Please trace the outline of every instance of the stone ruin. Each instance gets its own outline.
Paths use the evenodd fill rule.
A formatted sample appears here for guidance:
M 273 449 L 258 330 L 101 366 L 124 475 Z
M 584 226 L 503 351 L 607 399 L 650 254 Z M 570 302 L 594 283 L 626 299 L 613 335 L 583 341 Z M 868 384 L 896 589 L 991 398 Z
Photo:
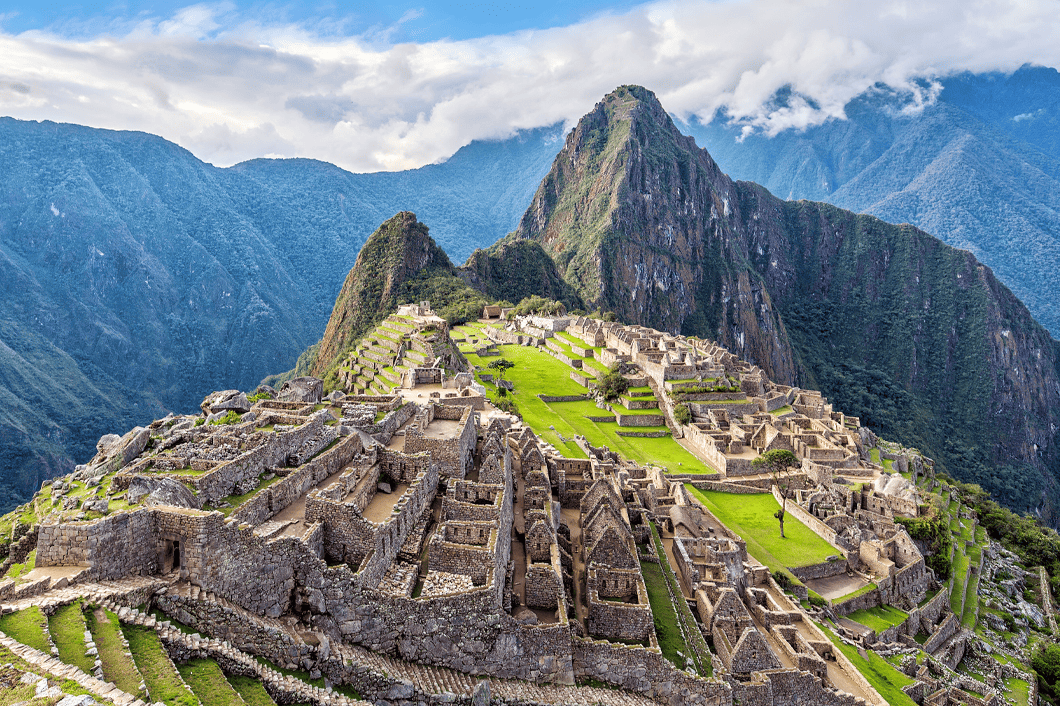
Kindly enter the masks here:
M 809 612 L 781 588 L 770 571 L 749 558 L 745 543 L 693 500 L 682 485 L 689 477 L 631 463 L 609 449 L 576 439 L 586 458 L 564 458 L 527 427 L 486 411 L 463 369 L 434 383 L 432 370 L 444 371 L 431 341 L 429 305 L 404 308 L 352 356 L 339 379 L 344 389 L 325 398 L 313 380 L 295 380 L 275 394 L 215 393 L 204 400 L 201 417 L 170 416 L 121 437 L 104 437 L 93 460 L 49 487 L 43 522 L 15 551 L 37 550 L 37 566 L 76 568 L 66 584 L 152 579 L 151 605 L 201 634 L 199 643 L 164 632 L 174 654 L 201 654 L 215 639 L 235 660 L 254 654 L 286 668 L 303 668 L 353 686 L 377 703 L 489 703 L 491 697 L 440 694 L 428 674 L 489 677 L 502 703 L 537 703 L 516 683 L 571 688 L 558 703 L 581 702 L 585 681 L 604 682 L 603 703 L 722 704 L 870 704 L 880 696 L 813 621 Z M 630 376 L 654 390 L 658 413 L 671 423 L 675 404 L 689 404 L 694 422 L 672 427 L 722 473 L 694 483 L 731 492 L 766 492 L 770 484 L 749 471 L 749 458 L 776 447 L 794 451 L 803 466 L 789 475 L 789 511 L 838 549 L 833 560 L 794 572 L 810 588 L 837 576 L 870 578 L 878 587 L 855 600 L 822 609 L 837 620 L 855 608 L 888 603 L 910 608 L 910 620 L 891 633 L 866 637 L 839 627 L 839 638 L 863 648 L 888 649 L 926 630 L 933 655 L 955 655 L 961 631 L 942 593 L 922 604 L 934 577 L 895 516 L 918 513 L 920 497 L 869 460 L 855 419 L 836 412 L 816 393 L 776 385 L 717 345 L 589 319 L 529 317 L 487 335 L 536 338 L 565 331 L 604 351 L 600 359 L 627 363 Z M 691 653 L 678 665 L 663 657 L 643 568 L 651 563 L 676 577 L 666 589 Z M 48 581 L 31 586 L 0 583 L 0 599 L 54 590 Z M 946 703 L 924 673 L 910 689 L 926 703 Z M 422 384 L 438 385 L 437 397 L 413 402 L 408 394 Z M 712 676 L 701 675 L 695 664 L 711 664 Z

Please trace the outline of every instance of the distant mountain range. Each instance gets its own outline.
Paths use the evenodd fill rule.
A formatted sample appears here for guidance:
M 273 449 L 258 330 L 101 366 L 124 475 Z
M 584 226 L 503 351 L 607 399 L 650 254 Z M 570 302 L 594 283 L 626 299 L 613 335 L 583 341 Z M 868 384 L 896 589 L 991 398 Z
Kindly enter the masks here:
M 963 74 L 943 80 L 937 100 L 921 111 L 903 112 L 900 99 L 886 90 L 869 91 L 846 107 L 847 120 L 834 120 L 802 132 L 788 131 L 771 138 L 754 134 L 741 139 L 740 128 L 718 118 L 707 125 L 695 123 L 682 125 L 732 178 L 757 182 L 780 198 L 821 200 L 858 212 L 870 213 L 890 222 L 914 224 L 951 245 L 969 250 L 988 266 L 1026 304 L 1034 316 L 1056 336 L 1060 333 L 1060 74 L 1053 68 L 1025 67 L 1011 74 Z
M 264 376 L 291 368 L 299 354 L 320 339 L 344 280 L 369 234 L 399 211 L 412 210 L 456 263 L 515 229 L 564 142 L 560 127 L 530 131 L 508 141 L 473 143 L 442 164 L 396 173 L 352 174 L 325 163 L 306 160 L 257 160 L 219 170 L 155 135 L 0 119 L 0 511 L 25 499 L 44 479 L 90 457 L 98 436 L 150 420 L 168 410 L 190 411 L 213 389 L 254 387 Z M 681 126 L 715 156 L 722 172 L 761 182 L 777 195 L 812 198 L 922 226 L 951 244 L 973 250 L 1054 332 L 1060 329 L 1055 307 L 1060 167 L 1060 77 L 1051 69 L 1025 68 L 1011 76 L 960 76 L 945 80 L 938 102 L 915 116 L 900 113 L 898 99 L 879 90 L 850 104 L 849 119 L 770 139 L 753 135 L 740 142 L 723 121 Z M 752 270 L 685 279 L 681 268 L 721 267 L 720 250 L 689 251 L 670 282 L 643 268 L 618 276 L 600 270 L 589 249 L 555 254 L 555 266 L 540 251 L 510 239 L 474 255 L 464 268 L 441 263 L 488 298 L 511 298 L 542 281 L 552 296 L 591 296 L 593 279 L 631 285 L 625 301 L 617 290 L 604 299 L 631 320 L 698 331 L 747 330 L 752 316 L 764 335 L 743 337 L 761 344 L 762 367 L 823 387 L 847 412 L 856 413 L 858 391 L 870 391 L 860 407 L 886 411 L 889 417 L 864 419 L 905 435 L 895 419 L 919 429 L 954 419 L 951 409 L 923 407 L 925 395 L 952 380 L 944 375 L 918 391 L 916 376 L 889 363 L 832 353 L 824 359 L 845 362 L 831 370 L 815 369 L 806 361 L 833 350 L 834 333 L 823 327 L 810 337 L 795 319 L 829 327 L 832 316 L 865 315 L 850 309 L 797 309 L 798 299 L 755 280 Z M 1003 399 L 991 414 L 1017 420 L 970 442 L 971 426 L 935 437 L 947 459 L 969 458 L 964 477 L 980 479 L 1012 504 L 1034 505 L 1049 486 L 1052 460 L 1024 461 L 1052 444 L 1051 433 L 1034 421 L 1054 414 L 1019 393 Z M 951 360 L 949 366 L 1001 377 L 975 378 L 996 395 L 1009 387 L 994 344 Z M 651 297 L 691 284 L 701 289 L 681 294 L 696 305 L 690 314 L 649 319 Z M 908 331 L 895 329 L 888 350 L 905 356 L 902 336 L 918 337 L 914 350 L 926 355 L 923 330 L 944 324 L 929 316 Z M 806 205 L 784 217 L 835 222 L 847 217 Z M 728 296 L 769 304 L 763 309 L 713 306 Z M 1018 367 L 1028 386 L 1052 381 L 1052 373 Z M 998 293 L 982 301 L 1004 302 L 993 321 L 1003 321 L 1019 307 Z M 1012 480 L 1031 467 L 1035 493 L 1021 493 Z M 645 171 L 644 194 L 655 188 L 649 179 L 686 179 L 687 175 Z M 754 204 L 718 201 L 717 211 L 752 212 Z M 917 289 L 919 271 L 901 268 L 908 280 L 890 286 Z M 523 217 L 522 234 L 529 234 L 527 218 L 547 218 L 539 203 Z M 736 192 L 766 203 L 765 191 L 737 185 Z M 967 422 L 973 405 L 947 396 L 946 405 L 965 405 L 957 416 Z M 955 277 L 965 267 L 946 254 L 944 270 Z M 673 242 L 661 237 L 646 253 L 663 253 Z M 1047 360 L 1052 343 L 1029 332 Z M 1015 329 L 987 327 L 997 335 L 1032 330 L 1022 323 Z M 728 277 L 734 290 L 702 289 Z M 995 458 L 1019 459 L 995 474 Z M 690 193 L 673 203 L 686 209 Z M 771 329 L 781 344 L 766 343 Z
M 445 163 L 400 173 L 352 174 L 329 164 L 306 160 L 257 160 L 218 170 L 158 136 L 0 118 L 0 511 L 26 499 L 42 480 L 91 457 L 98 437 L 154 418 L 168 410 L 191 411 L 210 390 L 254 387 L 265 375 L 290 368 L 301 351 L 319 339 L 346 274 L 368 236 L 380 222 L 401 210 L 416 208 L 433 225 L 433 234 L 448 251 L 462 258 L 513 229 L 560 144 L 560 128 L 534 130 L 504 142 L 471 143 Z

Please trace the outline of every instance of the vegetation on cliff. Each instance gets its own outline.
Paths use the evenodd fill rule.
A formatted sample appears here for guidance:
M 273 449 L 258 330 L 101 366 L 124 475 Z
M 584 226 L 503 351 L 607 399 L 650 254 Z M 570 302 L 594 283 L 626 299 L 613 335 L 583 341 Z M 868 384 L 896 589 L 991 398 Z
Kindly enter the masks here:
M 574 129 L 512 237 L 539 242 L 588 307 L 611 308 L 622 321 L 714 339 L 762 368 L 775 380 L 821 390 L 836 406 L 885 436 L 919 448 L 937 461 L 939 470 L 980 484 L 1004 503 L 1021 510 L 1037 510 L 1053 522 L 1060 497 L 1056 479 L 1060 472 L 1060 386 L 1057 344 L 1017 300 L 972 254 L 960 251 L 911 226 L 897 226 L 822 203 L 780 201 L 759 185 L 731 181 L 692 139 L 681 135 L 652 92 L 625 85 L 603 99 Z

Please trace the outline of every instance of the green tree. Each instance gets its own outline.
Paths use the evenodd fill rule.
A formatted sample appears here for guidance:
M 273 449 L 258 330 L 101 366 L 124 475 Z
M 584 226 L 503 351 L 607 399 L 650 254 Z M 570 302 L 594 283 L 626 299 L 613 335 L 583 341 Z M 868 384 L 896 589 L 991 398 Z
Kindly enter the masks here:
M 772 475 L 773 484 L 777 487 L 782 500 L 781 508 L 774 515 L 779 520 L 780 536 L 784 539 L 784 520 L 786 512 L 786 504 L 788 485 L 782 482 L 781 474 L 789 468 L 800 466 L 799 459 L 791 451 L 784 449 L 773 449 L 752 460 L 752 467 L 761 472 L 768 472 Z
M 629 390 L 629 382 L 621 373 L 617 363 L 608 372 L 597 378 L 597 389 L 606 401 L 615 401 Z
M 674 419 L 680 424 L 684 425 L 690 423 L 692 418 L 691 410 L 687 404 L 682 403 L 675 406 L 674 411 Z
M 516 363 L 504 358 L 500 358 L 491 362 L 487 366 L 488 368 L 496 371 L 498 380 L 503 380 L 506 371 L 514 367 Z

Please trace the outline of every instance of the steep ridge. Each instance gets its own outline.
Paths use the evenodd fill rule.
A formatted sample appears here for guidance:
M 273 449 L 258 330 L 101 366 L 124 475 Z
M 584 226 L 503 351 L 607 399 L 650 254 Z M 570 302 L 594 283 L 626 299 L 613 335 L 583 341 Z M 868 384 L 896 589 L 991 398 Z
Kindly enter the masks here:
M 731 181 L 693 140 L 680 134 L 654 95 L 640 87 L 622 87 L 605 98 L 573 130 L 513 236 L 540 242 L 587 304 L 614 310 L 621 320 L 713 338 L 759 365 L 773 378 L 817 389 L 885 435 L 920 447 L 956 477 L 977 482 L 1019 510 L 1036 508 L 1055 521 L 1060 453 L 1056 436 L 1060 395 L 1057 373 L 1057 344 L 1020 303 L 970 252 L 958 251 L 912 226 L 896 226 L 820 203 L 780 201 L 759 185 Z
M 1053 294 L 1060 285 L 1060 142 L 1060 73 L 1052 68 L 1026 66 L 1010 74 L 961 74 L 940 80 L 941 91 L 932 103 L 912 111 L 899 95 L 872 89 L 845 106 L 846 119 L 773 136 L 745 135 L 720 115 L 706 125 L 693 122 L 684 126 L 732 178 L 758 182 L 782 198 L 820 200 L 895 222 L 910 222 L 954 246 L 970 250 L 998 276 L 1054 335 L 1060 335 L 1060 306 Z
M 584 308 L 584 303 L 574 289 L 559 275 L 554 262 L 538 243 L 532 241 L 503 239 L 488 249 L 477 249 L 459 270 L 460 275 L 473 287 L 481 291 L 492 301 L 506 300 L 515 303 L 530 293 L 563 302 L 569 310 Z
M 453 287 L 475 296 L 459 277 L 448 257 L 428 234 L 428 227 L 417 221 L 415 213 L 401 212 L 385 222 L 371 235 L 359 254 L 342 287 L 320 344 L 316 360 L 311 369 L 314 374 L 323 375 L 340 356 L 399 304 L 430 296 L 429 288 L 439 285 L 444 288 Z M 473 308 L 480 312 L 485 300 L 478 299 Z

